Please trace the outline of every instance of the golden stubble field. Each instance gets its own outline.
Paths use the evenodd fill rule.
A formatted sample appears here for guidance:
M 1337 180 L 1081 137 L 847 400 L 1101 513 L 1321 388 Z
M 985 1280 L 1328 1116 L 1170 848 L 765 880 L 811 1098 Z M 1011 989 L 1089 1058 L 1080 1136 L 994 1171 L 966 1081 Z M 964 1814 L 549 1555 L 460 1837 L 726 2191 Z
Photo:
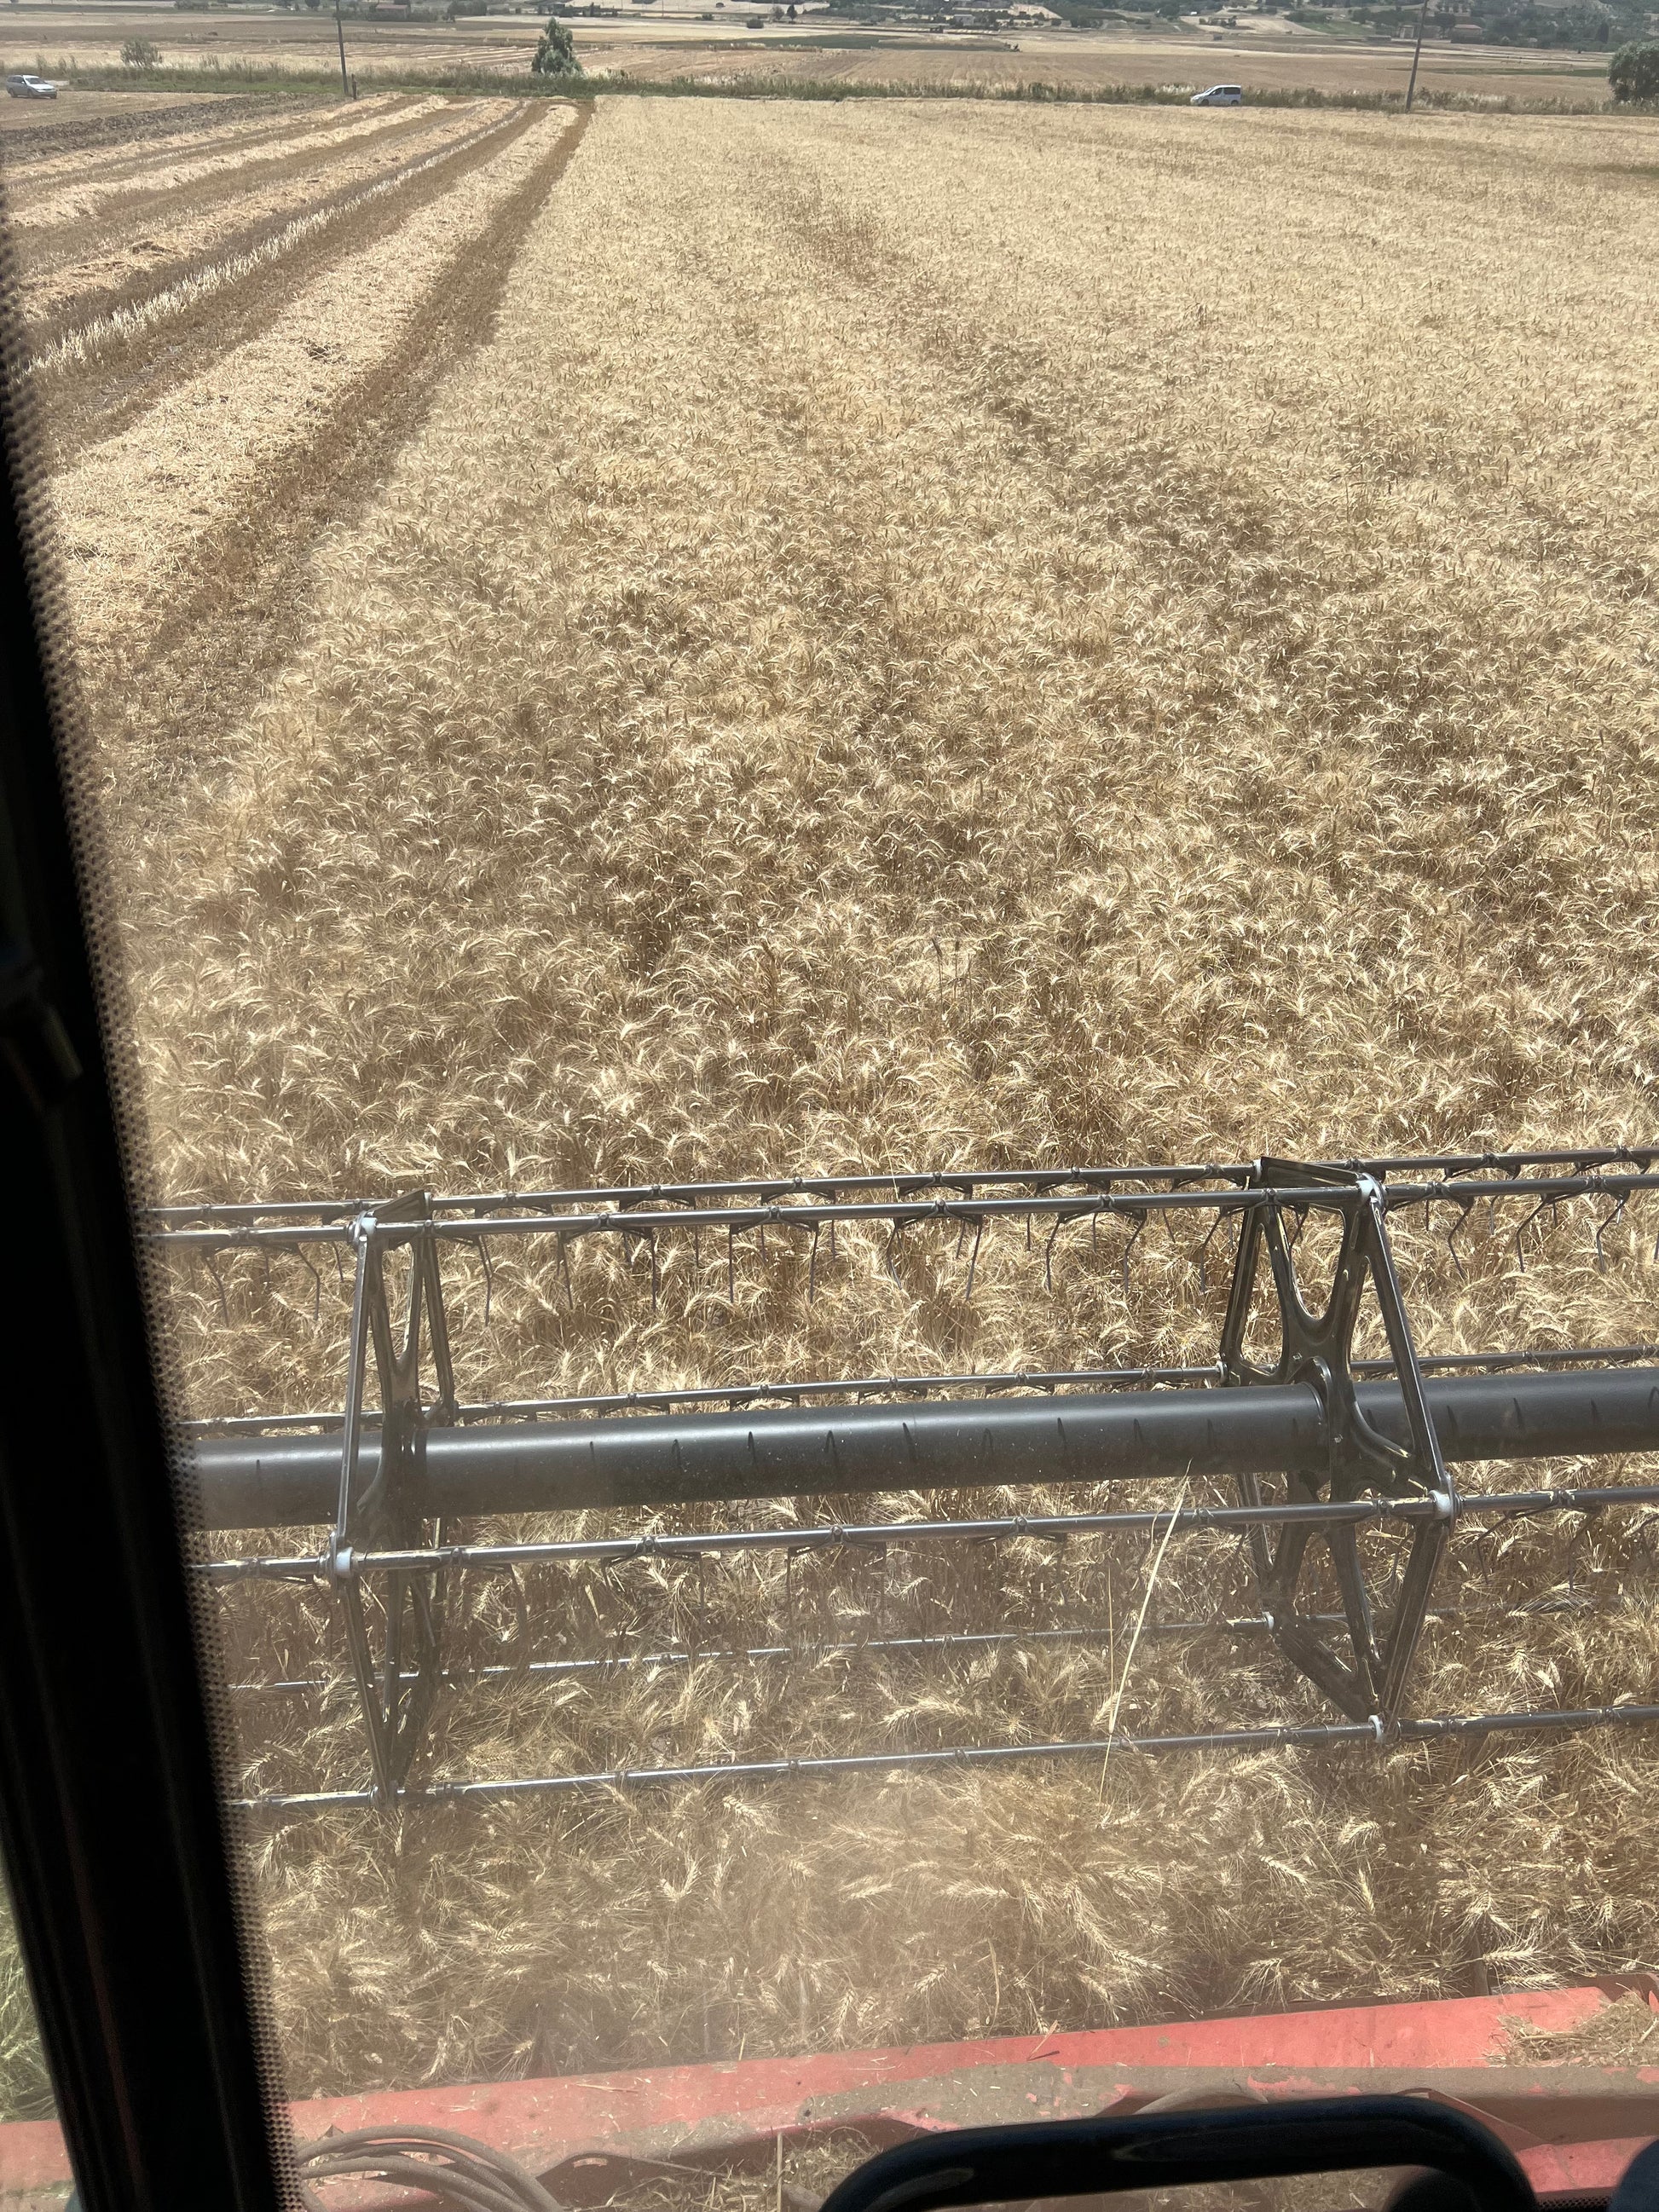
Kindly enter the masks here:
M 454 199 L 406 179 L 337 229 L 240 249 L 250 268 L 74 342 L 59 274 L 39 385 L 56 468 L 51 491 L 119 913 L 155 1194 L 219 1198 L 793 1171 L 1644 1139 L 1655 1124 L 1655 246 L 1651 125 L 1639 121 L 619 101 L 555 113 L 386 105 L 358 126 L 409 137 L 314 156 L 410 167 L 454 134 Z M 1537 1747 L 1007 1772 L 593 1799 L 259 1832 L 247 1846 L 294 2091 L 952 2036 L 1652 1966 L 1651 1745 L 1607 1735 Z M 497 1388 L 898 1368 L 1203 1344 L 1204 1304 L 1119 1302 L 1115 1252 L 1073 1255 L 1052 1297 L 1010 1249 L 971 1309 L 944 1263 L 895 1284 L 853 1264 L 813 1310 L 740 1297 L 726 1310 L 584 1281 L 571 1318 L 532 1282 L 502 1286 L 491 1374 Z M 817 1662 L 748 1680 L 697 1668 L 457 1703 L 434 1749 L 445 1772 L 553 1771 L 596 1761 L 1097 1728 L 1124 1694 L 1120 1654 L 1028 1649 L 938 1668 Z M 1655 1650 L 1640 1543 L 1591 1529 L 1571 1571 L 1601 1607 L 1434 1632 L 1420 1710 L 1650 1695 Z M 1650 1337 L 1646 1242 L 1604 1277 L 1567 1228 L 1522 1280 L 1494 1243 L 1466 1297 L 1424 1258 L 1436 1345 Z M 196 1411 L 306 1401 L 331 1372 L 280 1282 L 268 1342 L 242 1305 L 228 1346 L 210 1285 L 184 1285 L 173 1328 Z M 1255 1648 L 1176 1645 L 1130 1685 L 1125 1725 L 1314 1709 Z M 356 1724 L 338 1700 L 247 1737 L 254 1785 L 361 1778 Z M 1088 1585 L 1028 1546 L 963 1599 L 1034 1623 Z M 326 1626 L 300 1596 L 260 1617 L 225 1608 L 234 1667 L 293 1668 Z M 1566 1570 L 1522 1528 L 1457 1579 L 1498 1598 L 1563 1594 Z M 190 255 L 210 254 L 193 204 L 234 168 L 155 185 Z M 1165 1565 L 1169 1603 L 1212 1597 L 1227 1563 L 1199 1549 Z M 19 224 L 51 184 L 18 173 Z M 573 1594 L 536 1584 L 544 1628 Z

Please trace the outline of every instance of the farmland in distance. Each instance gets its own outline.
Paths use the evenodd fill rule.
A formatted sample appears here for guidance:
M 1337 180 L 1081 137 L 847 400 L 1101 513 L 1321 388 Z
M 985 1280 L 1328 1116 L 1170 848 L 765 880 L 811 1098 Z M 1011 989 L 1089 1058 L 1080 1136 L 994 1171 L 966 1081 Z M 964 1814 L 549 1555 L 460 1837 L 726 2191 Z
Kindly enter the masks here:
M 1659 234 L 1651 120 L 863 104 L 467 100 L 416 94 L 160 118 L 139 137 L 17 158 L 9 180 L 50 508 L 118 913 L 155 1195 L 222 1199 L 1011 1161 L 1095 1161 L 1650 1138 L 1656 1078 L 1655 296 Z M 295 2093 L 1030 2029 L 1650 1966 L 1659 1933 L 1641 1805 L 1659 1776 L 1646 1738 L 1455 1754 L 927 1778 L 447 1812 L 386 1832 L 342 1815 L 250 1844 Z M 799 1747 L 1100 1726 L 1115 1687 L 1105 1660 L 1081 1653 L 967 1661 L 923 1686 L 896 1663 L 716 1692 L 702 1678 L 484 1701 L 434 1747 L 449 1771 L 543 1771 L 618 1756 L 738 1756 L 786 1723 Z M 878 1309 L 830 1293 L 799 1342 L 757 1301 L 721 1323 L 727 1372 L 1022 1361 L 1065 1347 L 1066 1310 L 1024 1303 L 1015 1254 L 975 1306 L 945 1285 Z M 1646 1693 L 1656 1653 L 1640 1559 L 1597 1533 L 1574 1571 L 1629 1601 L 1431 1639 L 1423 1706 Z M 526 1299 L 503 1307 L 516 1383 L 626 1387 L 687 1375 L 673 1308 L 586 1336 Z M 1529 1339 L 1644 1339 L 1649 1262 L 1607 1275 L 1563 1244 L 1556 1268 L 1502 1291 Z M 217 1413 L 323 1387 L 302 1348 L 228 1360 L 205 1283 L 181 1293 L 175 1332 L 191 1407 Z M 1247 1713 L 1285 1693 L 1250 1652 L 1148 1671 L 1125 1722 L 1179 1722 L 1219 1686 Z M 362 1766 L 343 1703 L 248 1744 L 253 1787 Z M 1076 1276 L 1091 1356 L 1120 1348 L 1115 1252 Z M 292 1664 L 307 1615 L 228 1630 L 246 1664 Z M 989 1601 L 1040 1607 L 1071 1572 L 1032 1555 Z M 1451 1349 L 1492 1319 L 1449 1283 L 1429 1319 Z M 1192 1355 L 1206 1316 L 1168 1315 L 1159 1349 Z M 1206 1568 L 1170 1561 L 1166 1597 L 1200 1601 Z M 1509 1553 L 1461 1571 L 1503 1589 Z
M 1413 57 L 1410 40 L 1305 29 L 1287 17 L 1245 15 L 1224 31 L 1180 22 L 1147 28 L 1076 30 L 1027 24 L 992 35 L 903 23 L 872 31 L 809 10 L 797 23 L 775 22 L 732 5 L 727 12 L 570 19 L 577 54 L 587 73 L 650 84 L 671 79 L 723 88 L 761 79 L 866 89 L 878 85 L 1000 91 L 1038 86 L 1085 96 L 1119 86 L 1200 88 L 1220 77 L 1239 79 L 1249 90 L 1401 98 Z M 7 68 L 113 72 L 125 45 L 146 39 L 161 53 L 159 84 L 173 71 L 252 72 L 270 85 L 287 79 L 338 83 L 332 16 L 301 9 L 182 11 L 165 7 L 36 4 L 0 15 L 0 57 Z M 364 89 L 456 72 L 523 80 L 541 27 L 541 18 L 504 13 L 421 22 L 349 21 L 349 65 Z M 1606 52 L 1457 44 L 1431 34 L 1424 50 L 1420 90 L 1466 101 L 1548 102 L 1590 110 L 1608 104 Z M 33 111 L 7 111 L 0 129 L 32 120 Z

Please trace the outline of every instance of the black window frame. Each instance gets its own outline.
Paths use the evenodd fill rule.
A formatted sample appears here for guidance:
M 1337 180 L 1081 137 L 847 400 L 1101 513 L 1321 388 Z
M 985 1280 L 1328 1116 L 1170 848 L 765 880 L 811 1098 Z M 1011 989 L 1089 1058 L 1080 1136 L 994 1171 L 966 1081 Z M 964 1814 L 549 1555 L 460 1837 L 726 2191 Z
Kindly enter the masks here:
M 0 1334 L 9 1375 L 0 1404 L 0 1832 L 18 1936 L 84 2212 L 173 2212 L 199 2203 L 219 2212 L 276 2212 L 282 2130 L 254 2008 L 179 1537 L 88 927 L 55 720 L 50 552 L 26 527 L 40 484 L 14 380 L 0 403 L 0 1091 L 4 1200 Z

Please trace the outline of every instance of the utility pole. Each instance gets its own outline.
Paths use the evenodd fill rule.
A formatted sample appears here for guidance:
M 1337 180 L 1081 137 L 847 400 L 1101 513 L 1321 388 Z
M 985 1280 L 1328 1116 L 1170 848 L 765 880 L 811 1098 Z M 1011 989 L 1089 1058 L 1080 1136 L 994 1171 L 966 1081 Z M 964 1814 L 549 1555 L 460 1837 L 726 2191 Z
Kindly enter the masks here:
M 1428 0 L 1421 0 L 1416 37 L 1415 49 L 1405 106 L 1406 112 L 1410 112 L 1413 106 L 1425 27 Z
M 341 0 L 335 0 L 335 13 L 342 82 L 343 98 L 350 98 L 351 90 L 347 73 L 346 56 L 343 40 L 343 27 L 341 9 Z

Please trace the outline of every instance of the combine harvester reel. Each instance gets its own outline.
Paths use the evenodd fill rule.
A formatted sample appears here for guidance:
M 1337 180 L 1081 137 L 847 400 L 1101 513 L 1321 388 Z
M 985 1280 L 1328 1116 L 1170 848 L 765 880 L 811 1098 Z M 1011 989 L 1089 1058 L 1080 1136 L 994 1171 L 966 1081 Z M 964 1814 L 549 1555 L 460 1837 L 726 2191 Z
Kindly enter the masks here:
M 337 1410 L 224 1414 L 184 1423 L 187 1512 L 204 1534 L 197 1571 L 222 1592 L 283 1582 L 326 1589 L 368 1735 L 368 1778 L 358 1786 L 264 1791 L 246 1805 L 281 1818 L 328 1808 L 459 1802 L 596 1789 L 1166 1752 L 1391 1743 L 1656 1722 L 1659 1705 L 1630 1702 L 1425 1716 L 1410 1711 L 1413 1663 L 1459 1531 L 1659 1504 L 1659 1485 L 1458 1491 L 1452 1468 L 1659 1449 L 1659 1345 L 1421 1352 L 1395 1249 L 1402 1219 L 1455 1293 L 1471 1245 L 1504 1262 L 1464 1298 L 1465 1317 L 1531 1280 L 1562 1217 L 1585 1224 L 1581 1261 L 1634 1268 L 1638 1307 L 1656 1259 L 1632 1209 L 1659 1189 L 1658 1150 L 1237 1165 L 934 1173 L 363 1202 L 167 1208 L 154 1218 L 153 1241 L 209 1328 L 252 1343 L 270 1305 L 342 1383 Z M 906 1546 L 964 1557 L 1024 1540 L 1158 1547 L 1200 1531 L 1241 1546 L 1257 1610 L 1244 1619 L 1136 1622 L 1151 1635 L 1211 1630 L 1271 1638 L 1285 1661 L 1286 1718 L 1164 1732 L 1099 1729 L 1073 1737 L 899 1746 L 857 1742 L 800 1755 L 614 1765 L 597 1771 L 414 1779 L 441 1692 L 495 1675 L 520 1683 L 678 1663 L 822 1659 L 823 1637 L 711 1650 L 699 1631 L 667 1653 L 616 1640 L 586 1656 L 532 1658 L 526 1572 L 696 1571 L 714 1562 L 784 1562 L 781 1585 L 814 1553 L 856 1563 Z M 926 1303 L 898 1274 L 910 1243 L 942 1229 L 953 1242 L 958 1302 L 971 1301 L 994 1242 L 1054 1290 L 1055 1268 L 1086 1231 L 1085 1284 L 1121 1340 L 1132 1274 L 1156 1225 L 1164 1274 L 1200 1319 L 1227 1295 L 1213 1361 L 689 1384 L 463 1400 L 457 1358 L 482 1360 L 510 1273 L 517 1328 L 603 1360 L 628 1297 L 669 1325 L 670 1290 L 705 1348 L 759 1279 L 805 1346 L 806 1309 L 864 1264 L 896 1311 Z M 1116 1637 L 1115 1623 L 1068 1621 L 888 1634 L 882 1620 L 845 1647 L 894 1656 Z M 471 1668 L 447 1651 L 459 1582 L 489 1577 L 519 1609 L 513 1662 Z M 1037 1489 L 1041 1509 L 823 1518 L 775 1502 L 885 1495 Z M 318 1549 L 228 1551 L 228 1531 L 322 1528 Z M 550 1531 L 480 1540 L 480 1518 L 559 1516 Z M 346 1314 L 343 1361 L 328 1344 L 331 1257 Z M 248 1683 L 248 1698 L 326 1692 L 324 1678 Z M 1103 1486 L 1153 1480 L 1179 1489 L 1116 1504 Z

